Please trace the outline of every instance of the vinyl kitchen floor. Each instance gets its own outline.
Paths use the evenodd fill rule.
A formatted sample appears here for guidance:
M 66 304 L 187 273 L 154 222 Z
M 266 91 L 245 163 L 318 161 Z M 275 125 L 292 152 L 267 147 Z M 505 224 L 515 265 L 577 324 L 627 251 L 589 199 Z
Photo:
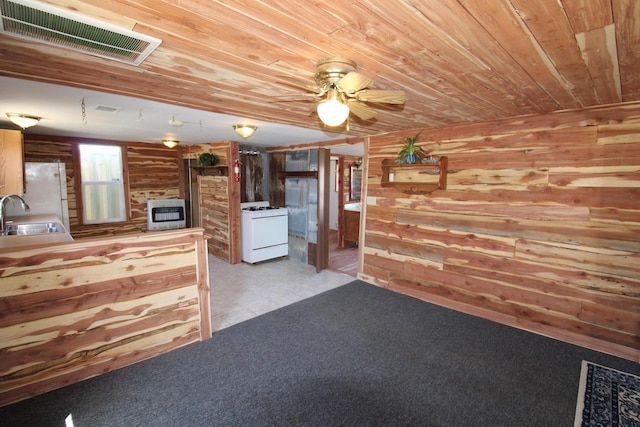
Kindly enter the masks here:
M 211 294 L 212 330 L 216 331 L 241 322 L 353 281 L 355 278 L 346 274 L 326 270 L 316 273 L 315 267 L 283 258 L 264 262 L 253 265 L 245 263 L 232 265 L 209 254 L 209 267 Z

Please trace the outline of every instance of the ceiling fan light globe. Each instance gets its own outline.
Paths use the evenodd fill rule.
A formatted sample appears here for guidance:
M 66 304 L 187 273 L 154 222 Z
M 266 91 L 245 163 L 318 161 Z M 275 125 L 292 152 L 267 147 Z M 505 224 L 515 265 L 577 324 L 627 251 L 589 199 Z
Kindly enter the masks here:
M 347 118 L 349 114 L 349 110 L 348 106 L 335 99 L 329 99 L 318 104 L 317 108 L 317 112 L 320 119 L 325 125 L 332 127 L 341 125 Z

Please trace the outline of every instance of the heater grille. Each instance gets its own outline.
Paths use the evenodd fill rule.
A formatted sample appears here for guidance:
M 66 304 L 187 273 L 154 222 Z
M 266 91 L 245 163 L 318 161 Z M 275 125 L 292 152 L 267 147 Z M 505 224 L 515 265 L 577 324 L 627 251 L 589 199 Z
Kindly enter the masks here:
M 135 65 L 139 65 L 148 55 L 160 45 L 161 40 L 131 31 L 31 0 L 0 0 L 0 32 L 11 36 L 74 50 L 92 55 L 110 59 Z

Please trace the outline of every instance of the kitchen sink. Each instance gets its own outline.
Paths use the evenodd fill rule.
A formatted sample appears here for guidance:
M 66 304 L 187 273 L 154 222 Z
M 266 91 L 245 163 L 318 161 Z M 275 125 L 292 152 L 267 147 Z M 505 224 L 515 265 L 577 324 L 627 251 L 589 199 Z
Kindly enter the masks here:
M 60 233 L 65 231 L 61 224 L 57 222 L 47 222 L 45 223 L 10 224 L 6 225 L 3 235 L 10 236 L 35 235 L 43 234 Z

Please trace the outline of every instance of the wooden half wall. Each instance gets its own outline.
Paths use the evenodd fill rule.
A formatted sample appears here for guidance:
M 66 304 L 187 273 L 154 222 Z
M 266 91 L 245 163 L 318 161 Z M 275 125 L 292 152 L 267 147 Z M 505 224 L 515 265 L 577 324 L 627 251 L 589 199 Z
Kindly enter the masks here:
M 0 249 L 0 406 L 33 396 L 120 368 L 194 342 L 209 339 L 211 335 L 210 289 L 206 248 L 202 228 L 196 228 L 79 240 L 53 245 Z
M 420 129 L 371 137 L 368 156 L 364 232 L 360 241 L 362 266 L 358 277 L 371 283 L 441 305 L 632 360 L 640 361 L 640 103 L 607 107 L 424 130 L 417 143 L 435 156 L 448 156 L 447 189 L 421 195 L 403 193 L 392 186 L 381 186 L 382 159 L 395 159 L 405 137 L 415 135 Z

